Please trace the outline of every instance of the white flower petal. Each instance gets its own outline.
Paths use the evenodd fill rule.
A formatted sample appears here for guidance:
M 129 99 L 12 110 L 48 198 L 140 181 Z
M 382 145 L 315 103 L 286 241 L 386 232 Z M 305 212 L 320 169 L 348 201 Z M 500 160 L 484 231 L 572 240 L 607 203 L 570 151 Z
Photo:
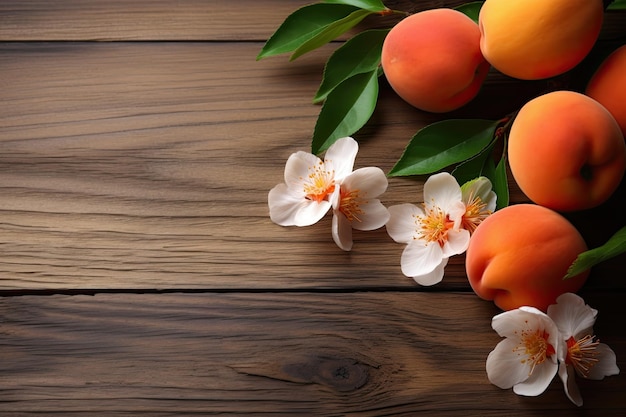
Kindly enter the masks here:
M 492 190 L 492 185 L 491 181 L 487 178 L 482 176 L 467 182 L 461 186 L 463 198 L 464 203 L 469 203 L 471 199 L 478 197 L 483 203 L 487 203 L 491 198 L 491 194 L 495 194 Z
M 411 277 L 423 276 L 432 272 L 441 264 L 443 258 L 441 247 L 435 243 L 427 244 L 423 241 L 419 240 L 413 240 L 405 248 L 401 256 L 401 269 L 404 275 Z
M 494 316 L 492 320 L 492 327 L 500 336 L 510 338 L 515 338 L 519 337 L 518 330 L 527 327 L 534 328 L 549 329 L 549 333 L 554 333 L 554 337 L 558 336 L 558 329 L 551 319 L 544 313 L 536 308 L 524 306 L 517 309 L 507 311 Z M 557 343 L 552 345 L 556 347 Z
M 419 207 L 413 204 L 406 203 L 389 207 L 388 209 L 390 217 L 386 225 L 386 230 L 391 238 L 398 243 L 408 243 L 419 237 L 417 233 L 416 217 L 424 214 L 423 210 Z
M 460 186 L 454 177 L 446 172 L 433 175 L 428 178 L 424 185 L 424 202 L 427 207 L 431 207 L 435 205 L 448 213 L 450 208 L 452 208 L 460 202 L 462 203 L 462 194 Z
M 352 171 L 358 150 L 358 144 L 352 137 L 346 137 L 337 140 L 329 147 L 325 154 L 324 161 L 328 166 L 328 168 L 334 170 L 334 177 L 336 182 L 340 182 L 348 175 L 352 172 Z
M 270 218 L 273 222 L 282 226 L 292 226 L 296 225 L 296 219 L 298 211 L 300 211 L 305 204 L 305 200 L 290 190 L 285 183 L 281 183 L 271 189 L 268 195 L 268 203 L 270 214 Z
M 549 306 L 547 310 L 549 316 L 556 324 L 562 335 L 562 338 L 566 340 L 573 336 L 577 339 L 586 334 L 591 334 L 591 330 L 595 322 L 597 314 L 596 310 L 585 304 L 584 300 L 579 296 L 573 293 L 564 293 L 557 298 L 556 303 Z
M 315 155 L 301 151 L 294 153 L 289 157 L 285 166 L 284 177 L 285 182 L 289 188 L 300 195 L 304 196 L 305 192 L 302 184 L 308 177 L 311 172 L 310 170 L 320 164 L 323 161 Z
M 600 342 L 596 349 L 598 362 L 592 367 L 587 377 L 589 379 L 596 380 L 600 380 L 607 376 L 616 375 L 620 373 L 619 367 L 617 366 L 615 353 L 609 346 Z
M 466 206 L 463 202 L 459 200 L 450 205 L 445 209 L 449 217 L 454 223 L 454 229 L 458 229 L 460 227 L 462 219 L 466 212 Z
M 376 198 L 385 192 L 388 186 L 388 181 L 386 176 L 380 168 L 376 167 L 364 167 L 356 170 L 344 178 L 341 184 L 343 188 L 349 191 L 359 190 L 359 195 L 365 198 Z
M 489 353 L 486 363 L 486 369 L 488 378 L 491 383 L 503 389 L 508 389 L 525 380 L 528 379 L 529 367 L 522 362 L 518 356 L 512 353 L 518 346 L 517 340 L 506 338 L 498 343 L 494 349 Z
M 388 210 L 378 199 L 370 200 L 365 204 L 360 205 L 360 207 L 364 212 L 358 216 L 360 221 L 353 221 L 351 226 L 355 229 L 365 231 L 374 230 L 380 228 L 386 224 L 390 218 L 390 214 Z
M 483 203 L 487 204 L 486 205 L 484 210 L 488 211 L 492 213 L 496 210 L 497 200 L 497 196 L 495 192 L 491 191 L 483 202 Z
M 443 246 L 443 255 L 446 257 L 451 257 L 451 256 L 463 253 L 467 250 L 470 240 L 470 235 L 469 231 L 464 229 L 458 230 L 450 230 L 447 235 L 448 237 L 447 243 Z
M 350 251 L 353 245 L 352 232 L 352 227 L 351 223 L 341 212 L 335 211 L 332 221 L 332 236 L 334 241 L 338 247 L 345 251 Z
M 536 396 L 541 394 L 545 391 L 552 381 L 558 370 L 558 366 L 556 361 L 546 360 L 541 364 L 536 366 L 529 378 L 513 387 L 513 391 L 518 395 L 531 396 Z
M 319 202 L 304 199 L 301 204 L 294 217 L 294 226 L 308 226 L 316 223 L 331 209 L 331 203 L 328 201 L 323 201 Z
M 417 276 L 412 277 L 417 284 L 424 286 L 431 286 L 441 282 L 444 276 L 445 267 L 448 262 L 448 258 L 444 258 L 438 266 L 434 270 L 429 273 L 423 275 Z
M 575 380 L 575 372 L 574 367 L 563 362 L 559 364 L 558 373 L 559 377 L 563 383 L 564 389 L 566 395 L 572 402 L 578 406 L 582 406 L 583 402 L 581 394 Z

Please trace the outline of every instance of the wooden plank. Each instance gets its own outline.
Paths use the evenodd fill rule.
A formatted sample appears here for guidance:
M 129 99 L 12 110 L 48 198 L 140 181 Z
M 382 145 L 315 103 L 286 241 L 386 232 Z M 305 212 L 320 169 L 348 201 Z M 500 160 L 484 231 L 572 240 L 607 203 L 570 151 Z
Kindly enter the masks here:
M 312 0 L 293 0 L 289 1 L 273 0 L 239 0 L 235 2 L 226 0 L 180 0 L 173 3 L 167 0 L 68 0 L 48 2 L 32 0 L 3 0 L 0 4 L 0 41 L 32 41 L 143 40 L 187 41 L 192 40 L 231 41 L 265 41 L 276 30 L 286 17 L 300 7 L 317 2 Z M 384 4 L 393 9 L 414 13 L 422 10 L 439 7 L 454 7 L 467 2 L 463 0 L 386 0 Z M 613 12 L 607 14 L 601 38 L 623 37 L 624 14 Z M 401 15 L 385 16 L 374 15 L 366 19 L 358 28 L 390 27 L 402 17 Z
M 317 2 L 312 0 L 293 0 L 289 1 L 273 0 L 239 0 L 235 2 L 226 0 L 180 0 L 175 3 L 165 0 L 137 0 L 130 2 L 123 0 L 68 0 L 49 2 L 30 0 L 5 0 L 0 5 L 0 41 L 28 41 L 145 40 L 187 41 L 191 40 L 232 41 L 264 41 L 270 37 L 286 17 L 301 7 Z M 391 8 L 412 13 L 434 7 L 454 7 L 465 2 L 461 0 L 389 0 L 384 3 Z M 387 16 L 375 15 L 367 18 L 359 27 L 389 27 L 399 20 L 403 15 Z
M 256 0 L 239 0 L 235 2 L 224 0 L 185 0 L 174 2 L 163 0 L 137 0 L 130 2 L 123 0 L 71 0 L 48 2 L 34 1 L 9 0 L 0 2 L 0 41 L 65 40 L 77 41 L 82 40 L 263 40 L 268 38 L 288 14 L 310 2 L 305 0 L 288 1 L 270 0 L 261 2 Z
M 281 228 L 268 220 L 267 191 L 281 181 L 285 162 L 291 152 L 308 149 L 319 108 L 309 101 L 318 85 L 324 60 L 333 45 L 290 64 L 278 58 L 255 63 L 256 44 L 188 43 L 103 43 L 39 44 L 0 44 L 0 66 L 3 72 L 0 120 L 0 234 L 0 289 L 129 288 L 275 288 L 415 286 L 398 271 L 402 246 L 392 242 L 384 230 L 355 234 L 354 251 L 345 254 L 332 243 L 329 218 L 308 228 Z M 398 98 L 383 84 L 378 108 L 371 122 L 356 137 L 363 143 L 355 167 L 374 165 L 389 171 L 411 136 L 423 126 L 442 117 L 416 111 Z M 494 75 L 477 102 L 456 113 L 458 117 L 500 117 L 533 92 Z M 384 203 L 421 202 L 421 180 L 392 178 Z M 462 260 L 454 258 L 444 285 L 467 289 Z M 623 285 L 604 272 L 594 281 L 603 286 Z M 579 220 L 592 232 L 608 230 L 589 222 L 588 216 Z M 513 187 L 513 201 L 524 201 L 523 195 Z M 619 197 L 612 210 L 623 213 Z M 616 262 L 609 272 L 623 271 Z M 607 213 L 594 219 L 603 223 Z
M 91 415 L 189 415 L 193 414 L 274 415 L 414 415 L 421 412 L 450 415 L 518 416 L 545 413 L 557 416 L 570 416 L 576 408 L 566 398 L 558 379 L 540 397 L 521 397 L 489 384 L 485 371 L 485 357 L 500 339 L 490 326 L 491 317 L 497 312 L 493 306 L 469 294 L 384 293 L 324 294 L 290 293 L 276 294 L 167 294 L 155 295 L 35 296 L 0 298 L 0 414 Z M 622 396 L 626 378 L 623 374 L 600 381 L 579 381 L 585 402 L 583 413 L 590 415 L 616 416 L 626 408 L 626 397 Z M 601 298 L 591 295 L 587 302 L 597 302 L 600 314 L 596 327 L 597 334 L 616 351 L 619 367 L 625 369 L 626 340 L 620 326 L 624 318 L 622 295 L 601 294 Z

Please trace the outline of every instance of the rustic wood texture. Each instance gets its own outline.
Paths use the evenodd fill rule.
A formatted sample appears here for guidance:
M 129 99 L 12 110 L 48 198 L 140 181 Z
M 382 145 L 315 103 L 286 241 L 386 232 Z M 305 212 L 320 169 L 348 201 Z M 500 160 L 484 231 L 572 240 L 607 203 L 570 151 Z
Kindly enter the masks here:
M 147 43 L 13 43 L 0 45 L 0 63 L 6 82 L 1 93 L 5 108 L 0 117 L 0 162 L 3 220 L 0 224 L 4 247 L 0 267 L 0 289 L 109 288 L 266 288 L 415 286 L 399 272 L 399 259 L 403 246 L 393 242 L 383 230 L 355 234 L 355 247 L 349 254 L 338 249 L 331 240 L 329 219 L 308 228 L 281 228 L 268 220 L 267 191 L 281 180 L 288 154 L 308 147 L 319 108 L 309 102 L 319 82 L 324 58 L 334 49 L 332 45 L 291 64 L 281 58 L 253 61 L 258 45 L 247 43 Z M 377 166 L 389 171 L 414 133 L 423 126 L 442 117 L 417 113 L 388 90 L 383 92 L 373 121 L 355 137 L 363 141 L 356 166 Z M 515 83 L 494 76 L 482 100 L 458 113 L 464 116 L 499 118 L 514 110 L 526 96 Z M 421 181 L 393 178 L 383 200 L 387 204 L 421 201 Z M 466 286 L 461 256 L 450 266 L 445 285 Z M 498 94 L 514 94 L 507 104 L 486 102 Z M 594 283 L 614 286 L 614 279 L 605 275 Z M 512 201 L 524 201 L 523 195 L 513 187 Z
M 311 294 L 201 294 L 62 296 L 34 296 L 0 299 L 1 330 L 3 359 L 0 363 L 0 413 L 38 413 L 44 415 L 94 415 L 94 410 L 111 415 L 208 415 L 219 414 L 246 415 L 416 415 L 423 412 L 439 415 L 529 416 L 569 416 L 576 415 L 576 407 L 568 403 L 557 379 L 541 397 L 522 397 L 489 384 L 484 369 L 486 357 L 500 339 L 490 326 L 490 317 L 497 312 L 493 305 L 463 294 L 383 293 Z M 580 381 L 586 407 L 605 416 L 619 416 L 626 407 L 623 376 L 599 381 Z M 619 352 L 625 352 L 626 342 L 618 327 L 607 326 L 612 316 L 623 311 L 620 296 L 602 296 L 602 312 L 595 330 Z M 601 301 L 590 296 L 590 303 Z
M 58 0 L 52 1 L 0 1 L 0 410 L 0 415 L 249 415 L 416 415 L 618 415 L 625 407 L 623 374 L 601 382 L 581 381 L 586 406 L 579 410 L 566 399 L 558 380 L 539 398 L 523 398 L 489 384 L 484 369 L 485 357 L 500 339 L 489 327 L 497 308 L 472 294 L 464 272 L 463 256 L 452 257 L 443 282 L 432 288 L 420 287 L 399 272 L 402 246 L 393 242 L 384 230 L 356 233 L 354 250 L 344 253 L 332 243 L 329 218 L 306 228 L 280 228 L 268 219 L 267 192 L 282 180 L 285 161 L 293 151 L 308 150 L 319 107 L 311 104 L 328 55 L 340 45 L 338 41 L 289 63 L 286 56 L 254 61 L 263 43 L 290 12 L 312 1 L 253 0 L 231 1 Z M 416 130 L 445 117 L 500 118 L 515 110 L 529 98 L 557 85 L 579 85 L 589 69 L 550 81 L 520 83 L 492 71 L 477 100 L 448 116 L 418 112 L 399 99 L 383 81 L 375 116 L 355 137 L 361 142 L 356 167 L 375 165 L 389 171 Z M 601 313 L 596 328 L 598 335 L 616 351 L 620 368 L 626 370 L 626 339 L 623 335 L 626 257 L 622 256 L 596 267 L 581 294 Z M 609 203 L 591 212 L 568 214 L 592 247 L 600 244 L 625 221 L 626 191 L 624 184 Z M 423 179 L 392 178 L 383 203 L 421 202 Z M 599 44 L 603 52 L 626 40 L 626 13 L 611 13 Z M 463 1 L 387 1 L 388 6 L 410 11 L 458 4 Z M 362 23 L 366 28 L 389 24 L 391 18 L 374 17 Z M 512 202 L 527 201 L 512 182 Z

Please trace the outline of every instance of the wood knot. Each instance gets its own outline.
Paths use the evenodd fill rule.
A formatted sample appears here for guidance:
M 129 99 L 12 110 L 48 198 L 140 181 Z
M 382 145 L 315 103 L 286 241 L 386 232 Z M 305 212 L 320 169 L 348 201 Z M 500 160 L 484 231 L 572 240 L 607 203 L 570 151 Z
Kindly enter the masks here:
M 364 386 L 367 382 L 369 376 L 367 366 L 354 359 L 344 358 L 337 358 L 316 356 L 310 358 L 304 362 L 286 365 L 283 370 L 292 377 L 304 382 L 317 383 L 331 388 L 338 391 L 345 392 L 356 390 Z

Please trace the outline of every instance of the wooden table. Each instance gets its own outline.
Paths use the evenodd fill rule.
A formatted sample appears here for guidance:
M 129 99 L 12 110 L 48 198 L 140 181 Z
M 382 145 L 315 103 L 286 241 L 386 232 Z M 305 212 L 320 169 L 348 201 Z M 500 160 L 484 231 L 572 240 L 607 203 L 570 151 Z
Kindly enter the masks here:
M 475 296 L 466 280 L 462 255 L 452 259 L 441 285 L 422 288 L 400 273 L 401 245 L 394 243 L 383 229 L 355 234 L 354 250 L 344 253 L 332 242 L 329 217 L 312 227 L 290 228 L 273 225 L 268 216 L 267 192 L 282 179 L 285 161 L 292 152 L 310 149 L 310 138 L 320 108 L 310 101 L 320 81 L 324 62 L 339 43 L 330 44 L 289 64 L 286 56 L 254 61 L 264 41 L 291 11 L 311 1 L 255 0 L 161 0 L 5 1 L 0 2 L 0 358 L 0 415 L 317 415 L 551 415 L 617 415 L 626 408 L 626 375 L 579 383 L 586 404 L 580 409 L 568 402 L 558 378 L 541 397 L 521 397 L 488 383 L 484 360 L 500 339 L 489 324 L 499 309 Z M 370 123 L 354 136 L 362 143 L 356 166 L 378 166 L 388 172 L 416 130 L 445 116 L 497 118 L 514 109 L 546 85 L 519 83 L 493 73 L 476 101 L 451 115 L 440 116 L 413 110 L 383 85 L 379 105 Z M 625 308 L 626 284 L 623 256 L 597 267 L 580 295 L 599 312 L 596 333 L 615 350 L 621 370 L 626 370 Z M 624 223 L 624 186 L 615 198 L 598 212 L 571 216 L 593 247 Z M 422 180 L 393 178 L 383 199 L 386 205 L 421 201 Z M 609 18 L 602 39 L 611 41 L 626 34 L 624 13 Z M 461 2 L 414 2 L 415 9 Z M 512 202 L 526 201 L 514 187 Z

